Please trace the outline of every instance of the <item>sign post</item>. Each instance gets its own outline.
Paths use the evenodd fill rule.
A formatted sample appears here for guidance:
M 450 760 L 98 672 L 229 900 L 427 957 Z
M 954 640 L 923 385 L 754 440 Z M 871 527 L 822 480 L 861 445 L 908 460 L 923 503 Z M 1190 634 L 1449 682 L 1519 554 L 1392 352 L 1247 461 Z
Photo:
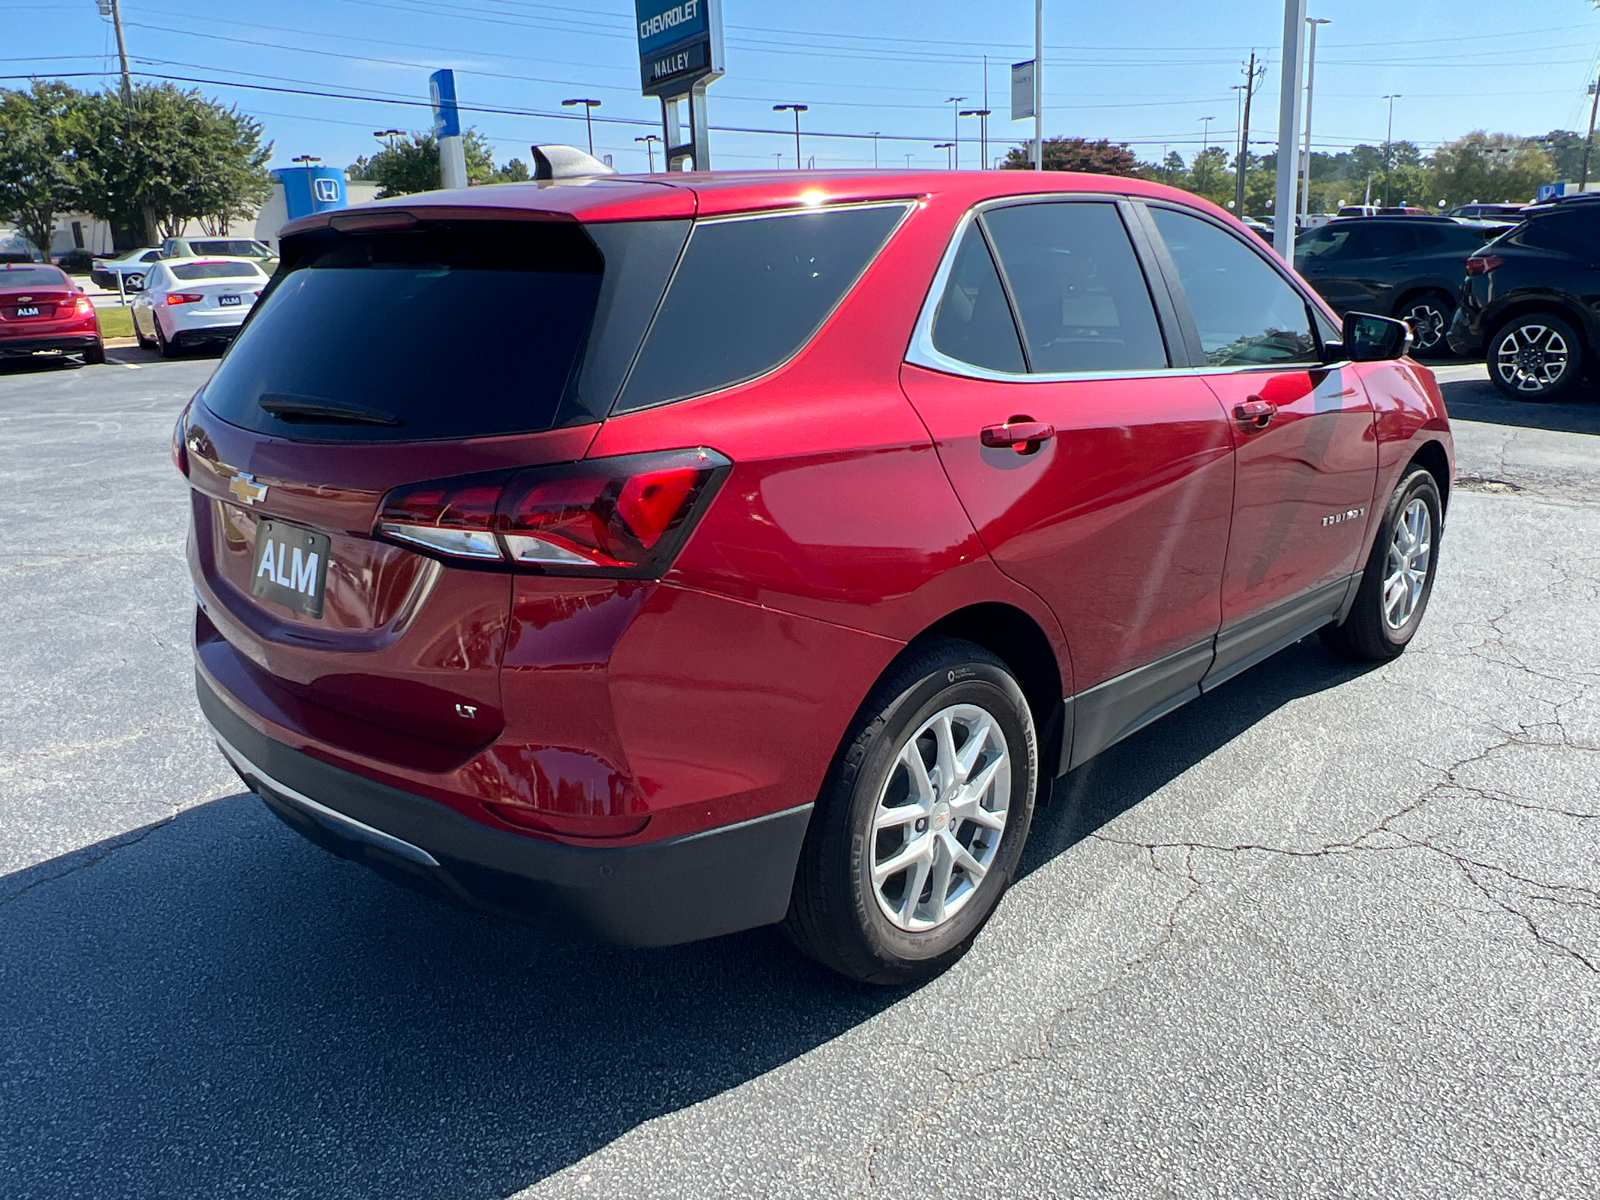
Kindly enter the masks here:
M 642 93 L 659 98 L 662 106 L 663 138 L 667 171 L 709 170 L 710 160 L 706 102 L 706 85 L 725 74 L 721 0 L 636 0 Z
M 430 95 L 433 112 L 433 132 L 439 148 L 442 186 L 447 189 L 468 187 L 468 182 L 453 74 L 452 69 L 440 69 L 429 77 Z

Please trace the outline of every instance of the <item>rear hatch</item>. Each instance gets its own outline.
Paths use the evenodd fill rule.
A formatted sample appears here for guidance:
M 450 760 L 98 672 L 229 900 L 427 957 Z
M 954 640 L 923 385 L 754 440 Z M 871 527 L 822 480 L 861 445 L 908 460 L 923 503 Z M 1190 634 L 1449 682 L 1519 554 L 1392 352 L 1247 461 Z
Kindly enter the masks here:
M 473 220 L 419 210 L 326 224 L 284 239 L 282 267 L 180 425 L 180 451 L 193 491 L 191 562 L 201 600 L 198 656 L 219 683 L 278 722 L 377 758 L 443 771 L 493 740 L 503 727 L 498 673 L 508 628 L 512 578 L 489 537 L 485 552 L 452 523 L 483 500 L 473 480 L 486 475 L 496 488 L 518 470 L 581 459 L 610 405 L 688 232 L 687 219 L 586 226 L 563 214 L 495 213 Z M 417 537 L 387 520 L 396 504 L 431 511 L 434 530 Z
M 0 324 L 4 333 L 23 337 L 29 328 L 45 322 L 74 316 L 75 289 L 56 268 L 0 268 Z

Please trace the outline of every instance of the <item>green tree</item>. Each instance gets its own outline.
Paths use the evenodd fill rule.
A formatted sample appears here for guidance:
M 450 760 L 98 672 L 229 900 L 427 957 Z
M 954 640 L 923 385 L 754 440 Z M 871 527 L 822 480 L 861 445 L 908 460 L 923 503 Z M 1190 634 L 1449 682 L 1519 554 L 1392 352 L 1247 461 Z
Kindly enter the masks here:
M 1044 170 L 1067 171 L 1126 176 L 1136 175 L 1141 166 L 1126 144 L 1114 144 L 1105 138 L 1095 141 L 1074 137 L 1052 137 L 1043 140 Z M 1031 169 L 1031 144 L 1009 149 L 1001 169 Z
M 84 125 L 77 152 L 86 169 L 80 196 L 85 210 L 116 225 L 139 228 L 146 243 L 177 235 L 190 219 L 201 219 L 215 228 L 226 228 L 230 220 L 250 213 L 270 193 L 271 181 L 265 167 L 273 144 L 261 142 L 262 126 L 251 118 L 203 97 L 199 92 L 166 84 L 136 84 L 130 108 L 111 90 L 87 98 Z
M 1539 184 L 1556 179 L 1556 166 L 1550 154 L 1533 139 L 1475 131 L 1439 148 L 1432 157 L 1426 195 L 1430 201 L 1445 200 L 1449 205 L 1477 201 L 1489 203 L 1528 201 L 1535 197 Z M 1582 158 L 1580 137 L 1577 157 Z
M 443 186 L 438 144 L 431 133 L 417 132 L 397 138 L 393 145 L 367 158 L 359 158 L 349 176 L 380 183 L 379 198 L 437 190 Z M 527 180 L 530 176 L 526 165 L 516 158 L 497 170 L 486 138 L 473 128 L 463 133 L 463 146 L 469 185 Z
M 35 81 L 28 91 L 0 90 L 0 217 L 13 221 L 25 237 L 49 257 L 57 214 L 78 207 L 83 168 L 75 153 L 82 116 L 83 93 L 61 81 Z

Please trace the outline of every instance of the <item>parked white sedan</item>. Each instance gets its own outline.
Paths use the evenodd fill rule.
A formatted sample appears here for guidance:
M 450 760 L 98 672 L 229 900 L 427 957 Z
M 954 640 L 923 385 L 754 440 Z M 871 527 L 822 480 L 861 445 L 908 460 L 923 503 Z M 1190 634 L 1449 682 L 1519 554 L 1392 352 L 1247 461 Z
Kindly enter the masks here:
M 135 336 L 143 347 L 154 343 L 164 357 L 170 357 L 186 347 L 204 342 L 229 340 L 235 335 L 268 280 L 256 263 L 245 258 L 212 258 L 166 259 L 150 265 L 143 290 L 133 301 L 132 312 Z

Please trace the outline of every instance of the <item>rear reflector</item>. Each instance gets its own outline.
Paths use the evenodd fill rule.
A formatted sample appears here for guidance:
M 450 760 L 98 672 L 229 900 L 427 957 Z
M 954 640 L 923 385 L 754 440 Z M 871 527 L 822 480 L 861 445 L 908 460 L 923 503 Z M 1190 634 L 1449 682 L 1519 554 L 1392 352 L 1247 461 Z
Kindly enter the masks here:
M 525 567 L 545 573 L 655 578 L 665 571 L 731 464 L 725 457 L 704 447 L 684 450 L 625 456 L 415 484 L 392 491 L 381 506 L 376 532 L 380 536 L 452 558 Z
M 1505 261 L 1502 256 L 1493 255 L 1471 256 L 1466 261 L 1466 274 L 1471 277 L 1485 274 L 1501 266 Z

